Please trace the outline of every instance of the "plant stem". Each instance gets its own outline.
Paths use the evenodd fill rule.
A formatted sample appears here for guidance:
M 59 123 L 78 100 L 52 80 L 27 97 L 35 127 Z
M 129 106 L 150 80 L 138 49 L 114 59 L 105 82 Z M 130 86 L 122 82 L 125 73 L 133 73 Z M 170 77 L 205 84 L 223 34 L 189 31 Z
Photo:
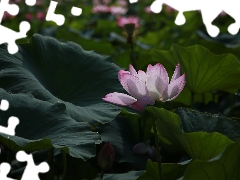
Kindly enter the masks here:
M 62 151 L 63 157 L 63 170 L 62 179 L 65 180 L 66 173 L 67 167 L 66 153 L 65 151 Z
M 136 64 L 137 66 L 136 59 L 134 50 L 134 46 L 133 42 L 130 42 L 131 50 L 132 54 L 131 57 L 132 63 L 134 68 L 136 69 Z
M 159 176 L 159 180 L 163 180 L 163 176 L 161 162 L 160 149 L 158 137 L 157 133 L 156 122 L 154 114 L 153 116 L 153 127 L 155 139 L 156 149 L 157 158 L 158 164 Z
M 104 172 L 104 170 L 102 168 L 100 179 L 103 180 Z
M 141 122 L 141 118 L 138 118 L 138 122 L 139 130 L 139 139 L 141 143 L 142 140 L 142 129 Z

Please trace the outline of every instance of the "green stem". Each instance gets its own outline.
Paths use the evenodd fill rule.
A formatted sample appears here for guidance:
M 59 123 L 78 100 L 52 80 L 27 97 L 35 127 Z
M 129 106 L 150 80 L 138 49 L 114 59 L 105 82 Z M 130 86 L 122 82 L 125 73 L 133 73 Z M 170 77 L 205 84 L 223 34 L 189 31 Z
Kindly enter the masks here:
M 156 149 L 157 158 L 158 164 L 159 176 L 159 180 L 163 180 L 163 176 L 161 162 L 160 149 L 158 137 L 157 133 L 156 122 L 154 114 L 153 116 L 153 127 L 155 139 Z
M 63 170 L 62 179 L 65 180 L 66 173 L 67 167 L 66 153 L 65 151 L 62 151 L 63 157 Z
M 132 63 L 134 68 L 136 69 L 136 64 L 137 66 L 136 59 L 134 50 L 134 46 L 133 42 L 130 42 L 131 50 L 132 54 L 131 57 Z
M 102 168 L 100 179 L 103 180 L 104 172 L 104 170 Z
M 138 118 L 138 122 L 139 130 L 139 137 L 141 139 L 139 139 L 141 143 L 142 139 L 142 129 L 141 122 L 141 118 Z

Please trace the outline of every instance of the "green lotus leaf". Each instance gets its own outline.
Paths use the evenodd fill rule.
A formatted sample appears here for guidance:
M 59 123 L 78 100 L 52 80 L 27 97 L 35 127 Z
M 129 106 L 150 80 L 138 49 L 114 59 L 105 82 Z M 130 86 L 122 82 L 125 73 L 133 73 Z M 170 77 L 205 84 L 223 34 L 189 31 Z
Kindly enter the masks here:
M 119 116 L 117 116 L 114 120 L 107 124 L 102 124 L 97 127 L 97 132 L 101 135 L 101 139 L 106 142 L 110 141 L 114 149 L 115 155 L 115 161 L 120 163 L 127 162 L 134 164 L 137 168 L 141 169 L 145 169 L 146 165 L 146 162 L 149 157 L 148 155 L 142 155 L 134 154 L 133 149 L 134 146 L 138 143 L 139 143 L 139 137 L 136 137 L 136 133 L 135 135 L 133 129 L 133 124 L 128 118 L 124 118 Z M 135 130 L 139 135 L 139 130 L 138 126 L 134 126 Z M 135 121 L 135 119 L 133 116 L 133 120 Z M 148 127 L 149 127 L 147 123 L 146 125 Z
M 212 159 L 208 161 L 195 160 L 191 162 L 186 170 L 182 180 L 200 180 L 204 179 L 209 180 L 215 179 L 222 180 L 227 180 L 240 179 L 240 172 L 239 174 L 240 166 L 240 157 L 239 153 L 240 149 L 240 141 L 236 141 L 238 142 L 231 144 L 219 155 L 215 158 Z
M 160 139 L 162 146 L 169 150 L 173 152 L 185 154 L 189 155 L 193 159 L 208 160 L 220 154 L 228 145 L 233 143 L 229 138 L 217 132 L 213 132 L 209 133 L 200 131 L 198 132 L 194 132 L 188 133 L 183 131 L 181 119 L 177 114 L 171 112 L 161 108 L 148 107 L 148 111 L 152 113 L 155 116 L 157 125 L 158 135 Z
M 185 161 L 187 162 L 177 163 L 164 163 L 160 164 L 162 165 L 163 178 L 166 180 L 171 180 L 179 178 L 184 174 L 184 172 L 188 165 L 189 161 Z M 158 168 L 158 164 L 155 162 L 150 161 L 152 160 L 148 160 L 147 163 L 146 170 L 142 175 L 137 178 L 137 180 L 159 180 Z
M 186 108 L 177 108 L 175 112 L 176 113 L 180 116 L 182 128 L 184 132 L 195 132 L 202 131 L 210 133 L 213 132 L 218 132 L 226 136 L 233 141 L 240 139 L 240 122 L 226 117 L 220 114 L 212 114 L 208 113 L 200 112 Z
M 177 45 L 173 45 L 169 51 L 161 50 L 153 50 L 151 53 L 153 61 L 162 63 L 171 73 L 179 62 L 181 66 L 181 75 L 184 71 L 186 74 L 186 85 L 192 93 L 199 94 L 204 93 L 211 92 L 215 90 L 220 90 L 228 92 L 233 93 L 237 92 L 240 84 L 240 63 L 234 55 L 230 54 L 217 55 L 213 54 L 207 49 L 199 45 L 196 45 L 184 48 Z
M 65 104 L 68 112 L 73 119 L 79 122 L 86 122 L 90 124 L 102 123 L 106 123 L 112 120 L 122 110 L 119 107 L 103 101 L 102 99 L 107 94 L 113 92 L 121 92 L 124 90 L 118 80 L 117 74 L 120 69 L 112 60 L 110 57 L 101 55 L 91 51 L 85 51 L 79 45 L 72 42 L 63 43 L 53 38 L 41 36 L 37 34 L 31 38 L 29 43 L 19 45 L 19 52 L 14 55 L 10 55 L 7 50 L 7 45 L 0 45 L 0 87 L 11 93 L 31 93 L 35 98 L 53 103 L 60 102 Z
M 91 132 L 91 126 L 85 122 L 77 122 L 71 118 L 66 110 L 66 105 L 63 103 L 57 103 L 53 104 L 46 101 L 39 100 L 30 95 L 22 94 L 10 94 L 0 87 L 0 99 L 6 99 L 9 103 L 9 107 L 7 111 L 0 111 L 0 122 L 1 126 L 6 127 L 8 126 L 8 121 L 9 117 L 14 116 L 18 118 L 20 122 L 15 129 L 15 136 L 11 136 L 6 134 L 0 133 L 0 143 L 12 151 L 17 152 L 15 151 L 23 150 L 29 152 L 37 151 L 52 148 L 56 148 L 61 149 L 68 153 L 73 157 L 79 158 L 86 160 L 95 156 L 95 141 L 101 137 L 97 133 Z

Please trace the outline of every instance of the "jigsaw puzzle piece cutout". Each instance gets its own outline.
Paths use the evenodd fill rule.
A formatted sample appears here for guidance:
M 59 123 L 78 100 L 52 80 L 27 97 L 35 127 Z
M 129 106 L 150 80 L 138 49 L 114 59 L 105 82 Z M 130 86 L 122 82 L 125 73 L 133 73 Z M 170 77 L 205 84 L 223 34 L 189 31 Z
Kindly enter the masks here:
M 80 16 L 82 13 L 82 9 L 77 7 L 75 7 L 73 6 L 71 10 L 71 14 L 75 16 Z
M 59 26 L 63 25 L 65 21 L 65 17 L 63 15 L 59 14 L 55 14 L 55 10 L 57 6 L 58 2 L 54 1 L 52 1 L 51 0 L 50 5 L 48 9 L 47 15 L 46 16 L 46 20 L 49 21 L 53 21 Z
M 15 135 L 15 129 L 16 127 L 19 123 L 19 119 L 17 117 L 11 116 L 8 120 L 8 127 L 6 127 L 0 126 L 0 133 L 2 133 L 13 136 Z
M 15 129 L 16 127 L 19 123 L 19 119 L 17 117 L 11 116 L 8 120 L 8 127 L 6 127 L 0 126 L 0 133 L 4 133 L 5 134 L 14 136 L 15 134 Z M 3 99 L 2 101 L 1 99 L 0 110 L 5 111 L 9 108 L 9 103 L 8 101 Z
M 36 0 L 27 0 L 25 1 L 28 6 L 34 6 L 36 4 Z
M 18 39 L 24 38 L 27 37 L 27 33 L 30 29 L 30 24 L 26 21 L 22 21 L 24 22 L 21 22 L 19 27 L 20 31 L 18 32 L 16 32 L 8 28 L 1 25 L 0 26 L 0 44 L 7 43 L 8 43 L 8 51 L 10 54 L 14 54 L 18 52 L 18 46 L 17 46 L 15 41 Z
M 179 25 L 183 25 L 186 21 L 186 20 L 183 14 L 184 12 L 191 11 L 201 10 L 202 19 L 207 31 L 210 36 L 215 37 L 220 33 L 220 31 L 218 27 L 212 24 L 212 23 L 222 11 L 224 11 L 234 19 L 235 19 L 235 23 L 231 24 L 228 28 L 228 32 L 233 35 L 235 35 L 238 33 L 240 26 L 240 11 L 239 9 L 240 5 L 240 1 L 238 0 L 211 0 L 213 1 L 205 0 L 181 0 L 183 1 L 175 0 L 156 0 L 151 4 L 150 8 L 152 12 L 156 13 L 160 13 L 162 9 L 162 4 L 166 4 L 177 10 L 179 12 L 175 20 L 175 24 Z
M 138 2 L 138 0 L 129 0 L 130 3 L 134 3 Z
M 42 163 L 36 166 L 34 162 L 32 154 L 28 154 L 23 151 L 19 151 L 16 155 L 16 159 L 21 162 L 27 162 L 27 165 L 22 176 L 22 179 L 20 180 L 30 180 L 28 179 L 35 180 L 40 180 L 38 174 L 39 173 L 45 173 L 49 171 L 49 166 L 46 162 L 42 162 Z
M 8 12 L 10 14 L 14 16 L 18 14 L 19 12 L 19 6 L 15 4 L 9 4 L 9 0 L 1 0 L 0 3 L 0 23 L 1 23 L 4 13 L 4 12 Z
M 17 180 L 15 179 L 14 179 L 7 177 L 7 174 L 10 172 L 11 166 L 7 163 L 4 162 L 0 164 L 0 180 Z
M 1 99 L 0 110 L 4 111 L 8 110 L 9 106 L 9 102 L 8 101 L 3 99 L 2 101 Z

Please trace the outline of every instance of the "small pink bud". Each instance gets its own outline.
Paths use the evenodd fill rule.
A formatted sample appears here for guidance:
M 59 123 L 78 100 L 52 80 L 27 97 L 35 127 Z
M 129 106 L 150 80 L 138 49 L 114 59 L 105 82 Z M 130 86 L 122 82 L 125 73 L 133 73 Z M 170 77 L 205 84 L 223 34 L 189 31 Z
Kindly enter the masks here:
M 25 16 L 25 18 L 27 21 L 31 21 L 33 19 L 33 15 L 31 13 L 27 13 Z
M 135 154 L 147 154 L 149 152 L 149 148 L 151 148 L 150 145 L 150 141 L 148 140 L 147 142 L 143 143 L 144 142 L 139 143 L 134 146 L 133 151 Z
M 44 20 L 45 16 L 46 15 L 42 12 L 38 12 L 36 15 L 36 18 L 39 20 Z
M 104 170 L 107 170 L 111 168 L 114 160 L 115 154 L 114 155 L 114 150 L 110 142 L 107 142 L 103 147 L 101 151 L 99 152 L 97 161 L 98 161 L 99 166 Z

